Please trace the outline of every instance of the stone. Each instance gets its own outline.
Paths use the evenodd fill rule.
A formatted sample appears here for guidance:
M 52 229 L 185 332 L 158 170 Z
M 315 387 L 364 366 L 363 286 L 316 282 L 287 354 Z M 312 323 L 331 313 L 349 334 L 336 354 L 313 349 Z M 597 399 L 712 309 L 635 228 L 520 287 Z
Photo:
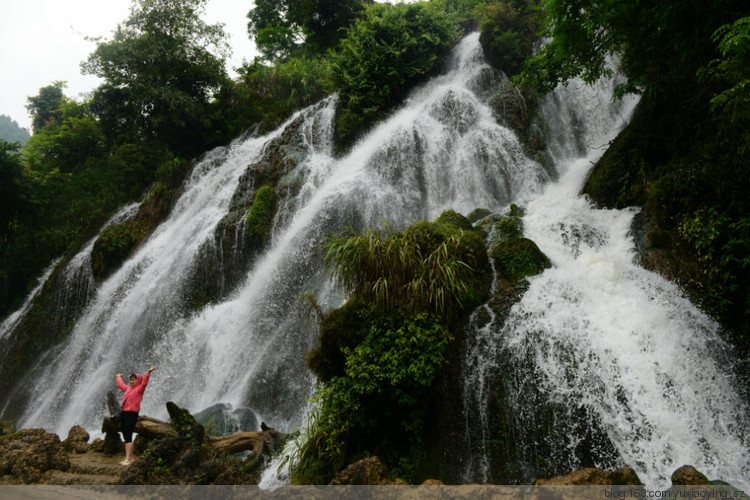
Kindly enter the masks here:
M 538 486 L 565 485 L 643 485 L 633 468 L 624 468 L 613 471 L 609 471 L 593 468 L 586 468 L 580 470 L 574 471 L 566 475 L 558 476 L 548 479 L 538 479 L 534 484 Z
M 24 429 L 15 433 L 4 436 L 0 440 L 0 475 L 7 475 L 26 484 L 40 481 L 44 473 L 50 470 L 67 471 L 70 467 L 70 461 L 58 436 L 47 432 L 43 429 Z
M 124 442 L 120 439 L 120 435 L 117 433 L 106 433 L 101 448 L 101 452 L 108 455 L 123 454 L 125 449 Z
M 348 466 L 343 470 L 336 474 L 335 478 L 330 483 L 330 485 L 391 485 L 395 483 L 390 480 L 390 474 L 388 468 L 382 464 L 377 456 L 373 456 L 358 461 Z
M 103 453 L 104 447 L 104 440 L 100 438 L 95 438 L 90 445 L 90 449 L 95 452 L 99 453 Z
M 62 443 L 64 449 L 69 452 L 80 453 L 86 453 L 89 448 L 88 441 L 90 437 L 89 433 L 81 427 L 75 424 L 69 431 L 67 438 Z
M 678 486 L 684 485 L 697 486 L 708 485 L 709 481 L 706 476 L 690 465 L 684 465 L 678 469 L 672 474 L 671 479 L 673 485 Z

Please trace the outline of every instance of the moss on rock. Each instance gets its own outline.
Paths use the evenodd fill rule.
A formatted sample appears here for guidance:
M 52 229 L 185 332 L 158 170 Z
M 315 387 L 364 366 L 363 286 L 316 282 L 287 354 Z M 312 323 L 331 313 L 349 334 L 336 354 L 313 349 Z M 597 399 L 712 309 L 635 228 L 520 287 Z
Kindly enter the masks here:
M 533 276 L 540 273 L 545 269 L 552 266 L 548 258 L 538 247 L 533 241 L 526 238 L 517 238 L 511 238 L 499 244 L 492 250 L 491 255 L 499 278 L 512 282 L 517 281 L 525 277 Z
M 263 185 L 256 193 L 252 204 L 249 209 L 246 221 L 247 225 L 248 238 L 259 246 L 265 246 L 269 241 L 278 198 L 277 194 L 273 187 L 268 185 Z

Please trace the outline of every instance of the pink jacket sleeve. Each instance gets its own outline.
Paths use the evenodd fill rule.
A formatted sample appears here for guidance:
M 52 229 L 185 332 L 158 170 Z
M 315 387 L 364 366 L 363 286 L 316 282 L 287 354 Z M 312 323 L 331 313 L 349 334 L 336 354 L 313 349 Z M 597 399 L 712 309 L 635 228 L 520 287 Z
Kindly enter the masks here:
M 118 386 L 122 391 L 126 391 L 128 387 L 122 380 L 120 376 L 116 377 L 116 381 Z
M 143 377 L 143 379 L 141 383 L 137 388 L 137 389 L 140 393 L 144 392 L 147 385 L 150 377 L 150 373 L 148 371 Z

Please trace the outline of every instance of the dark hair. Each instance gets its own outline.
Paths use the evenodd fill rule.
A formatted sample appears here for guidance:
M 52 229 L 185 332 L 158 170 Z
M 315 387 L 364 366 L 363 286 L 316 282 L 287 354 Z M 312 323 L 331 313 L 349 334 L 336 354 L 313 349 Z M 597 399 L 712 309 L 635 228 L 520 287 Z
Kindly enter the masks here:
M 129 379 L 136 378 L 137 380 L 137 375 L 134 373 L 132 373 L 129 377 Z

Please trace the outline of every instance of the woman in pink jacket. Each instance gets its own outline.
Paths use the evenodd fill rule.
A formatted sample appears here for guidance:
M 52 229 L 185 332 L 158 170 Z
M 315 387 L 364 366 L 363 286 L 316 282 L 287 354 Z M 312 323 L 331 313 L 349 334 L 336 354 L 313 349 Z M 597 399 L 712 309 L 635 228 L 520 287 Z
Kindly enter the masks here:
M 156 369 L 156 366 L 152 366 L 145 375 L 135 374 L 131 374 L 129 380 L 129 386 L 123 382 L 121 373 L 116 375 L 116 381 L 118 386 L 124 393 L 122 402 L 121 430 L 125 443 L 126 458 L 119 463 L 124 466 L 130 465 L 133 460 L 133 447 L 132 436 L 138 417 L 142 398 L 150 377 L 150 373 Z

